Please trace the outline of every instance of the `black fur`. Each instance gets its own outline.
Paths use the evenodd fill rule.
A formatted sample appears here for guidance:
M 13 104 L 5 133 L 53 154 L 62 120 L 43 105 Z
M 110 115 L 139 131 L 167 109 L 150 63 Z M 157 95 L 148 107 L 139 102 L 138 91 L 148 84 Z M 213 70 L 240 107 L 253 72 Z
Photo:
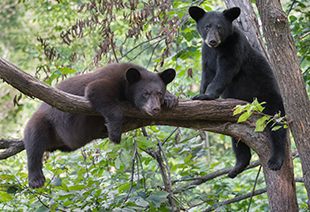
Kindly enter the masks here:
M 126 100 L 131 102 L 135 107 L 141 111 L 153 116 L 158 114 L 163 104 L 172 107 L 178 103 L 178 99 L 166 91 L 166 85 L 174 79 L 176 73 L 172 68 L 159 73 L 152 73 L 141 67 L 127 63 L 123 64 L 112 64 L 102 68 L 92 73 L 74 76 L 60 83 L 57 88 L 66 92 L 80 96 L 84 96 L 90 101 L 92 105 L 102 116 L 91 116 L 62 112 L 54 108 L 43 102 L 38 109 L 33 115 L 27 125 L 24 132 L 24 144 L 26 149 L 28 161 L 28 175 L 30 188 L 36 188 L 43 187 L 45 182 L 45 178 L 42 171 L 42 158 L 45 151 L 53 151 L 57 150 L 66 151 L 72 151 L 81 147 L 95 139 L 102 137 L 104 130 L 108 132 L 110 141 L 120 144 L 121 138 L 123 117 L 124 112 L 120 105 L 120 101 Z
M 225 98 L 233 98 L 252 102 L 255 97 L 261 102 L 265 101 L 267 103 L 263 112 L 269 115 L 274 115 L 280 111 L 283 117 L 285 114 L 282 99 L 274 74 L 268 62 L 260 52 L 252 47 L 243 33 L 236 27 L 231 22 L 238 17 L 240 13 L 240 9 L 236 7 L 226 10 L 222 13 L 213 11 L 207 12 L 198 7 L 194 6 L 189 8 L 189 14 L 196 22 L 197 30 L 203 39 L 202 52 L 202 74 L 201 79 L 200 94 L 191 98 L 194 100 L 212 100 L 220 97 Z M 272 155 L 268 163 L 269 168 L 273 170 L 280 170 L 285 156 L 286 146 L 286 130 L 282 128 L 276 131 L 271 131 L 269 124 L 267 127 L 272 146 Z M 237 139 L 232 138 L 233 148 L 236 158 L 236 164 L 234 169 L 227 175 L 232 178 L 244 170 L 249 163 L 251 156 L 249 147 L 241 142 L 237 143 Z

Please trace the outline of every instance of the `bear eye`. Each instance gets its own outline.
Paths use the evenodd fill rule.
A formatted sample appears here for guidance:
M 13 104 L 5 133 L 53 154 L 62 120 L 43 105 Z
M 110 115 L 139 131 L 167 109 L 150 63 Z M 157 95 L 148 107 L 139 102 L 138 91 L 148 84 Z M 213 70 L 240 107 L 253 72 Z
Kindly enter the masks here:
M 211 24 L 207 24 L 205 27 L 205 30 L 208 30 L 211 26 Z
M 148 91 L 144 91 L 143 94 L 144 97 L 149 97 L 150 93 Z
M 161 92 L 157 92 L 157 95 L 160 97 L 164 96 L 163 95 L 163 93 Z
M 219 25 L 215 28 L 217 28 L 217 30 L 221 30 L 223 28 Z

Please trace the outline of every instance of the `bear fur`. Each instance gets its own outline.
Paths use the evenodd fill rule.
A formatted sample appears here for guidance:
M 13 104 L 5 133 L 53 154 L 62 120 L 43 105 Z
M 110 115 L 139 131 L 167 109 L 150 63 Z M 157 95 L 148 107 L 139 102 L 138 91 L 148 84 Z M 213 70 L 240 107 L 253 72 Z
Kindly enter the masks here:
M 260 102 L 266 102 L 265 106 L 264 113 L 270 115 L 274 115 L 280 111 L 283 117 L 285 113 L 282 99 L 275 76 L 266 58 L 257 50 L 252 47 L 241 30 L 231 23 L 240 15 L 240 8 L 236 7 L 228 9 L 222 12 L 211 11 L 207 12 L 196 6 L 189 7 L 189 15 L 195 20 L 197 30 L 203 39 L 202 50 L 202 70 L 200 90 L 200 94 L 193 97 L 192 100 L 213 100 L 220 97 L 225 98 L 233 98 L 252 102 L 255 97 Z M 271 131 L 271 123 L 266 126 L 272 146 L 272 155 L 268 163 L 268 167 L 273 170 L 279 170 L 285 157 L 286 145 L 286 129 L 282 128 L 276 131 Z M 232 171 L 227 175 L 232 178 L 244 170 L 249 163 L 251 158 L 250 148 L 242 142 L 232 137 L 232 144 L 236 159 L 236 164 Z
M 27 125 L 24 132 L 24 143 L 27 155 L 28 163 L 28 175 L 30 188 L 36 188 L 43 187 L 45 182 L 45 178 L 42 171 L 42 158 L 45 151 L 51 152 L 56 150 L 67 151 L 73 151 L 85 145 L 95 139 L 103 137 L 103 131 L 108 131 L 110 141 L 120 144 L 124 114 L 119 101 L 128 101 L 139 110 L 152 116 L 158 115 L 163 104 L 169 107 L 172 107 L 178 104 L 178 99 L 168 92 L 166 92 L 166 85 L 174 79 L 175 75 L 175 70 L 169 69 L 159 73 L 152 73 L 143 68 L 133 64 L 127 63 L 121 64 L 112 64 L 104 67 L 94 72 L 75 76 L 62 81 L 57 88 L 68 93 L 80 96 L 85 96 L 91 103 L 91 105 L 103 116 L 94 116 L 70 113 L 60 111 L 43 102 L 37 110 L 32 116 Z

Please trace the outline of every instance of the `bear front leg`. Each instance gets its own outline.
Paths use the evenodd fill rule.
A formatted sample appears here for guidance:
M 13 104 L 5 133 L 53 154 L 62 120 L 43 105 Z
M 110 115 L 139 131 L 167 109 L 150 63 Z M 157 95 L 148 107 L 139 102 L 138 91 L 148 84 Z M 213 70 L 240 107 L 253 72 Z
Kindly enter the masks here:
M 228 177 L 233 178 L 237 176 L 240 173 L 248 166 L 250 162 L 251 156 L 250 148 L 245 144 L 241 141 L 236 140 L 238 139 L 232 138 L 232 143 L 233 149 L 235 156 L 236 160 L 236 164 L 233 169 L 229 172 Z
M 110 79 L 100 79 L 90 83 L 86 88 L 85 93 L 86 98 L 90 101 L 95 110 L 101 114 L 105 119 L 110 141 L 119 144 L 121 141 L 122 125 L 124 116 L 124 112 L 120 105 L 119 98 L 119 94 L 124 91 L 120 90 L 121 86 L 118 85 L 116 80 Z
M 102 110 L 102 114 L 106 120 L 107 124 L 106 124 L 109 136 L 109 140 L 117 144 L 121 143 L 122 125 L 124 117 L 124 113 L 123 109 L 119 106 L 115 106 L 112 108 L 105 108 L 105 110 Z M 105 111 L 111 111 L 109 112 L 105 113 L 107 112 Z
M 172 107 L 174 107 L 178 105 L 178 98 L 173 95 L 168 91 L 166 91 L 164 98 L 164 105 L 171 108 Z

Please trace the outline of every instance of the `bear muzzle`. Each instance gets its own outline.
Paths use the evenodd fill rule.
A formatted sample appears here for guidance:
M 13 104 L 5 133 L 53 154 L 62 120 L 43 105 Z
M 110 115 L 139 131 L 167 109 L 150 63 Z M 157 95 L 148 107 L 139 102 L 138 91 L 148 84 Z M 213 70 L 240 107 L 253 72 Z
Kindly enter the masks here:
M 215 48 L 221 43 L 221 39 L 219 34 L 215 29 L 214 31 L 210 31 L 207 36 L 205 40 L 206 45 L 207 45 L 211 48 Z
M 161 110 L 161 104 L 159 99 L 155 97 L 150 97 L 144 106 L 142 106 L 143 111 L 150 115 L 151 116 L 155 116 L 159 114 Z

